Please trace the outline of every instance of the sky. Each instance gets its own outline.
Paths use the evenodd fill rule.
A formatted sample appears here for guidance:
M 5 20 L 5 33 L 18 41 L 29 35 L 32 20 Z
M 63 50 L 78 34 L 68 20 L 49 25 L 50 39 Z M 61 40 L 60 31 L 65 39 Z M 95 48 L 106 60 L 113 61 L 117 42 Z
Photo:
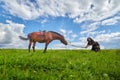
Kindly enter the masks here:
M 95 41 L 99 42 L 101 49 L 116 49 L 120 48 L 120 4 L 119 6 L 120 0 L 0 0 L 0 48 L 27 48 L 28 46 L 28 41 L 24 41 L 20 40 L 18 36 L 22 35 L 26 37 L 29 33 L 41 30 L 54 31 L 59 33 L 63 35 L 68 42 L 74 45 L 84 47 L 87 43 L 87 37 L 92 37 Z M 48 48 L 57 49 L 64 49 L 62 48 L 69 49 L 78 49 L 81 47 L 73 47 L 68 45 L 68 46 L 63 45 L 60 41 L 55 40 L 49 44 Z M 39 49 L 44 48 L 44 43 L 37 43 L 36 47 Z

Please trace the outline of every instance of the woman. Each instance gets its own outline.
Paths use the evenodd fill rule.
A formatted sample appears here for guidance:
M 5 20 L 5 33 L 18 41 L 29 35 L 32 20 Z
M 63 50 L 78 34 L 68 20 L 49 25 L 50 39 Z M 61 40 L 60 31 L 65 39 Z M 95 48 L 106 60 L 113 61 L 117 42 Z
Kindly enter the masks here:
M 85 48 L 87 48 L 91 45 L 92 45 L 92 49 L 90 49 L 96 52 L 100 51 L 100 47 L 99 43 L 95 41 L 90 37 L 88 37 L 87 40 L 88 42 Z

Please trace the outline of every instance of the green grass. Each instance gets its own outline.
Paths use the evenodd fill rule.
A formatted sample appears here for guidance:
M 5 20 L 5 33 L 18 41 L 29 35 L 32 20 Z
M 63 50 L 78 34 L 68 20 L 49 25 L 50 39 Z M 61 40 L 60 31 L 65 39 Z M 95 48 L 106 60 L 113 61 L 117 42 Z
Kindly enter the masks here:
M 116 50 L 103 50 L 99 52 L 96 53 L 89 50 L 48 50 L 46 54 L 44 54 L 43 55 L 42 50 L 37 50 L 34 54 L 33 52 L 29 53 L 28 54 L 27 50 L 19 49 L 0 49 L 0 80 L 120 80 L 120 49 Z

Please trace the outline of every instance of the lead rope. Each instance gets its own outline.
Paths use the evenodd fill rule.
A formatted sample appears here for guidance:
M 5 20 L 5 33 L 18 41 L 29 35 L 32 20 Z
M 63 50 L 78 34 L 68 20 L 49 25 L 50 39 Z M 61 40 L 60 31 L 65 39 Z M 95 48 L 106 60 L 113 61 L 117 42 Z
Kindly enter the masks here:
M 82 46 L 79 46 L 71 44 L 71 42 L 69 42 L 68 45 L 75 47 L 82 48 L 86 48 Z

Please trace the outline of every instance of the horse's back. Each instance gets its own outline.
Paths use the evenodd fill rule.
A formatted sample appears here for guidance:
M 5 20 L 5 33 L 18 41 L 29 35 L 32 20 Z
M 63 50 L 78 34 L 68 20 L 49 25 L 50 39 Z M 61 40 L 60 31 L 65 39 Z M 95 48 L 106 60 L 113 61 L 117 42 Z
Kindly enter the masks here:
M 40 39 L 40 35 L 36 32 L 31 32 L 29 35 L 31 41 L 39 41 L 37 42 L 42 41 Z
M 39 31 L 40 32 L 33 32 L 29 34 L 30 38 L 32 41 L 36 41 L 41 43 L 52 39 L 52 36 L 51 32 L 47 31 L 43 32 Z

